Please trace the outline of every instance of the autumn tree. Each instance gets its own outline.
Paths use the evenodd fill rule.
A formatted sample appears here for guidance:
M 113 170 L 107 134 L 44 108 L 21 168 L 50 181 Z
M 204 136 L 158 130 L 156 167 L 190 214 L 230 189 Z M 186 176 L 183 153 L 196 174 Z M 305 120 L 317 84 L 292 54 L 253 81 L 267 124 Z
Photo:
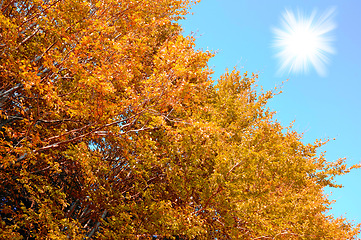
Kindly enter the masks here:
M 331 203 L 323 193 L 324 186 L 338 187 L 333 178 L 349 171 L 343 160 L 328 162 L 316 150 L 324 143 L 302 144 L 301 136 L 290 127 L 284 128 L 273 118 L 274 114 L 265 105 L 275 92 L 258 92 L 255 87 L 256 75 L 243 75 L 236 71 L 224 74 L 214 86 L 207 63 L 213 53 L 195 50 L 193 37 L 182 37 L 182 30 L 177 21 L 183 18 L 192 2 L 183 0 L 93 0 L 65 0 L 27 1 L 5 0 L 0 3 L 0 135 L 0 207 L 1 215 L 0 236 L 4 239 L 152 239 L 353 239 L 360 230 L 344 219 L 336 219 L 326 214 Z

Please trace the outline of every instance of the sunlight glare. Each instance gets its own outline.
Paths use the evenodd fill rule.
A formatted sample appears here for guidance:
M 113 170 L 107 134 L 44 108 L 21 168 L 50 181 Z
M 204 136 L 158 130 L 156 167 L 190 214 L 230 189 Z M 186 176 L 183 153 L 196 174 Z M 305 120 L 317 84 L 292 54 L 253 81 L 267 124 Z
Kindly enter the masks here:
M 337 27 L 333 21 L 334 9 L 326 11 L 323 15 L 316 19 L 316 11 L 313 11 L 309 17 L 305 17 L 299 10 L 296 16 L 291 10 L 284 10 L 282 21 L 282 29 L 276 28 L 272 29 L 275 36 L 273 45 L 278 51 L 276 55 L 280 61 L 279 73 L 285 73 L 288 69 L 288 73 L 308 72 L 310 63 L 320 76 L 325 76 L 326 72 L 325 65 L 329 62 L 328 55 L 335 53 L 335 51 L 331 44 L 334 39 L 329 33 Z

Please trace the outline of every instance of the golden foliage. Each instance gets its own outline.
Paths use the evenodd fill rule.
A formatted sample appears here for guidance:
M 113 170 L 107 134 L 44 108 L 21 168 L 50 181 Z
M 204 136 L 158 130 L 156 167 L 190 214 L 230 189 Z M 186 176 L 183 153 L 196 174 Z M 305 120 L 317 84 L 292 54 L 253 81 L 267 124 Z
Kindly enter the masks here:
M 326 161 L 316 150 L 324 143 L 302 144 L 300 135 L 290 127 L 284 128 L 272 118 L 274 114 L 266 108 L 267 101 L 274 96 L 274 92 L 258 92 L 255 87 L 256 75 L 241 75 L 238 71 L 226 72 L 214 86 L 207 63 L 214 53 L 195 50 L 193 37 L 183 37 L 177 20 L 182 19 L 194 1 L 176 0 L 63 0 L 29 1 L 3 0 L 0 4 L 0 135 L 0 196 L 1 228 L 0 239 L 82 239 L 86 238 L 115 239 L 353 239 L 359 232 L 359 228 L 343 219 L 336 219 L 326 215 L 331 203 L 323 193 L 324 186 L 338 187 L 332 179 L 349 171 L 343 159 L 334 163 Z

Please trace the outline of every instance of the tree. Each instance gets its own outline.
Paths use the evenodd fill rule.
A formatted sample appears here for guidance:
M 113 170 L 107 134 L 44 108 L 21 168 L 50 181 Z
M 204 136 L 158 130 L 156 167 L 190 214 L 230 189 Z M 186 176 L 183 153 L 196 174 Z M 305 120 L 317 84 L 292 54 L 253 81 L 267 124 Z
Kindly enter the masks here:
M 333 181 L 334 177 L 349 172 L 343 159 L 334 163 L 328 162 L 316 152 L 323 142 L 305 145 L 301 141 L 301 136 L 290 128 L 284 128 L 272 118 L 274 114 L 266 108 L 267 100 L 274 96 L 273 92 L 258 93 L 255 89 L 256 75 L 249 76 L 235 71 L 223 75 L 214 86 L 207 62 L 214 54 L 194 49 L 194 38 L 182 36 L 178 20 L 183 18 L 192 2 L 181 0 L 138 1 L 86 0 L 71 0 L 29 1 L 5 0 L 1 2 L 0 109 L 0 180 L 1 237 L 7 239 L 82 239 L 86 237 L 104 239 L 273 239 L 352 239 L 358 234 L 360 228 L 342 219 L 335 219 L 325 214 L 331 203 L 322 191 L 325 186 L 338 187 Z

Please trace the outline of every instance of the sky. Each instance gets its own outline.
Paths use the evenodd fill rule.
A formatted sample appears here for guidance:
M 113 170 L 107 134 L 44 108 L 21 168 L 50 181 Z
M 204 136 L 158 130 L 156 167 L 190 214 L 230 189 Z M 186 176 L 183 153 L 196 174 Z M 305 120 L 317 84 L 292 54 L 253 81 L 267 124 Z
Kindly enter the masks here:
M 188 15 L 185 20 L 181 22 L 185 35 L 195 34 L 197 49 L 216 51 L 216 56 L 210 60 L 209 65 L 215 72 L 212 77 L 215 81 L 227 69 L 231 70 L 236 66 L 238 70 L 259 73 L 259 83 L 266 90 L 270 90 L 284 82 L 282 89 L 283 93 L 270 100 L 268 107 L 277 112 L 276 118 L 283 126 L 287 126 L 294 120 L 294 129 L 300 133 L 304 133 L 303 143 L 311 143 L 318 139 L 331 139 L 320 151 L 326 151 L 326 160 L 331 161 L 346 157 L 349 165 L 361 163 L 361 26 L 361 0 L 271 0 L 203 0 L 191 9 L 192 15 Z M 315 37 L 315 32 L 325 39 L 315 41 L 319 45 L 312 47 L 327 56 L 329 61 L 324 64 L 324 71 L 320 71 L 319 64 L 309 64 L 309 71 L 304 71 L 303 65 L 299 65 L 299 71 L 292 71 L 288 65 L 280 72 L 280 64 L 285 62 L 285 57 L 281 58 L 276 56 L 280 49 L 274 47 L 277 35 L 273 29 L 278 29 L 287 33 L 282 22 L 289 22 L 284 18 L 286 10 L 298 20 L 305 22 L 313 15 L 313 23 L 319 23 L 320 18 L 324 20 L 324 24 L 314 24 L 315 29 L 311 35 Z M 342 216 L 361 224 L 361 169 L 356 169 L 345 175 L 337 178 L 337 182 L 345 186 L 340 189 L 326 189 L 327 193 L 332 193 L 330 198 L 336 200 L 330 213 L 337 217 Z M 289 37 L 280 42 L 286 47 L 290 47 Z M 318 54 L 303 56 L 306 60 L 312 57 L 317 60 Z M 334 48 L 329 52 L 326 47 Z M 326 13 L 332 13 L 327 18 Z

